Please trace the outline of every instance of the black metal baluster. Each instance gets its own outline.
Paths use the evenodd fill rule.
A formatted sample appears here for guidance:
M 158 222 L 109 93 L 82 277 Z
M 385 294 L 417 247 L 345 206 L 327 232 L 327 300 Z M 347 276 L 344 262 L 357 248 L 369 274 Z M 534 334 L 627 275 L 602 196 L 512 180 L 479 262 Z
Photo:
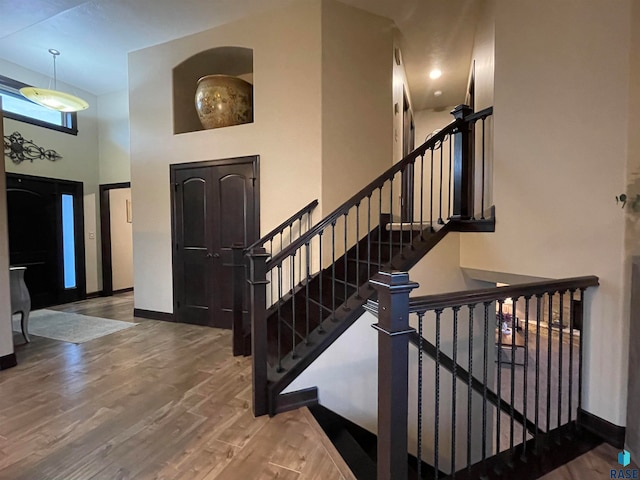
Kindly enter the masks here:
M 421 240 L 424 240 L 423 231 L 424 233 L 424 211 L 423 213 L 424 207 L 423 203 L 424 199 L 424 152 L 421 155 L 421 170 L 420 193 L 420 236 Z
M 485 122 L 486 118 L 482 118 L 482 180 L 481 203 L 481 219 L 485 219 L 484 212 L 485 190 Z
M 290 281 L 291 285 L 292 316 L 292 328 L 293 332 L 292 337 L 292 358 L 297 358 L 296 349 L 296 337 L 297 333 L 296 326 L 296 309 L 295 280 L 295 268 L 296 252 L 294 252 L 291 257 L 291 263 L 290 261 L 291 269 L 291 277 Z
M 299 257 L 299 270 L 298 268 L 299 276 L 299 285 L 302 285 L 302 275 L 303 269 L 302 267 L 303 259 L 301 254 Z M 302 215 L 298 218 L 299 224 L 298 238 L 302 237 Z
M 393 268 L 392 264 L 393 252 L 393 188 L 394 174 L 390 181 L 390 218 L 388 236 L 389 234 L 389 265 Z
M 528 342 L 529 324 L 529 313 L 530 307 L 529 302 L 531 298 L 530 296 L 525 296 L 525 318 L 524 341 L 525 348 L 524 351 L 523 395 L 523 414 L 525 419 L 528 419 L 527 412 L 528 379 L 528 356 L 529 346 Z M 523 437 L 522 444 L 523 442 L 522 459 L 526 458 L 526 442 L 527 430 L 526 425 L 523 425 Z
M 547 367 L 547 379 L 546 386 L 547 390 L 546 419 L 546 432 L 550 432 L 550 422 L 551 414 L 550 410 L 551 406 L 551 381 L 552 359 L 552 318 L 553 292 L 548 292 L 547 294 L 549 302 L 548 305 L 548 336 Z
M 440 352 L 441 338 L 440 334 L 441 330 L 441 316 L 442 310 L 435 310 L 436 318 L 436 349 L 435 356 L 436 354 L 435 363 L 435 411 L 434 420 L 435 424 L 434 433 L 434 468 L 435 472 L 434 477 L 437 480 L 439 473 L 439 421 L 440 393 Z
M 361 300 L 360 291 L 360 236 L 359 232 L 360 214 L 360 201 L 356 205 L 356 246 L 355 244 L 356 252 L 356 298 Z
M 371 192 L 368 196 L 367 209 L 367 267 L 367 280 L 371 279 L 371 199 L 372 195 Z M 370 283 L 368 288 L 372 288 Z
M 497 366 L 498 364 L 497 373 L 497 390 L 498 402 L 502 399 L 501 393 L 502 385 L 502 342 L 502 323 L 504 318 L 503 309 L 503 300 L 498 300 L 499 309 L 498 320 L 498 331 Z M 497 406 L 496 421 L 496 442 L 497 448 L 496 453 L 501 452 L 501 409 Z
M 539 452 L 539 434 L 538 436 L 539 428 L 539 395 L 540 387 L 539 383 L 540 365 L 540 338 L 542 311 L 541 313 L 542 305 L 542 297 L 538 294 L 536 298 L 537 307 L 536 312 L 536 346 L 535 350 L 536 354 L 535 381 L 535 411 L 534 413 L 535 417 L 534 421 L 535 425 L 535 446 L 536 452 Z
M 469 313 L 469 320 L 468 331 L 469 329 L 468 350 L 469 354 L 468 367 L 469 377 L 468 375 L 467 402 L 468 407 L 467 420 L 467 469 L 471 470 L 472 460 L 471 444 L 472 434 L 472 413 L 473 409 L 472 402 L 472 394 L 473 390 L 472 386 L 473 374 L 473 349 L 474 317 L 474 313 L 475 305 L 468 305 Z
M 383 236 L 382 238 L 383 231 L 383 227 L 381 219 L 382 211 L 382 187 L 379 187 L 379 208 L 378 215 L 379 219 L 378 221 L 379 225 L 378 230 L 378 271 L 382 264 L 382 246 Z
M 517 297 L 512 297 L 511 332 L 511 353 L 510 398 L 511 405 L 510 406 L 510 450 L 513 455 L 514 439 L 514 417 L 515 409 L 514 405 L 515 401 L 515 361 L 516 349 L 515 345 L 516 329 L 516 307 Z
M 448 193 L 448 219 L 452 218 L 451 217 L 451 190 L 453 178 L 452 165 L 452 134 L 448 134 L 449 150 L 449 170 Z
M 401 258 L 404 258 L 403 247 L 403 234 L 404 212 L 404 203 L 407 200 L 401 196 L 400 203 L 400 237 L 399 241 L 400 255 Z M 401 173 L 401 181 L 403 183 L 406 170 L 407 169 L 403 169 Z M 402 188 L 401 191 L 402 193 Z
M 277 266 L 278 270 L 278 290 L 277 313 L 277 352 L 278 362 L 277 371 L 282 372 L 283 370 L 281 362 L 282 357 L 281 352 L 281 325 L 282 321 L 281 312 L 282 286 L 282 263 Z
M 289 224 L 289 244 L 291 244 L 293 240 L 293 224 Z
M 280 251 L 284 250 L 283 249 L 283 231 L 282 229 L 279 233 L 280 237 Z
M 433 211 L 434 183 L 433 179 L 434 171 L 434 152 L 433 147 L 430 150 L 431 154 L 430 155 L 430 231 L 434 232 L 433 221 Z
M 574 321 L 574 317 L 575 313 L 574 308 L 574 300 L 575 290 L 569 290 L 570 296 L 569 295 L 570 305 L 570 317 L 569 321 L 570 327 L 569 358 L 569 376 L 568 393 L 569 415 L 569 422 L 572 422 L 573 418 L 573 399 L 572 395 L 573 391 L 573 361 Z
M 437 223 L 441 225 L 445 223 L 444 222 L 442 216 L 442 203 L 443 185 L 443 155 L 444 145 L 442 140 L 440 146 L 440 173 L 439 196 L 439 215 Z
M 457 394 L 457 370 L 458 330 L 458 316 L 460 309 L 459 305 L 452 308 L 453 312 L 453 345 L 452 358 L 453 362 L 452 375 L 452 397 L 451 440 L 451 478 L 455 478 L 456 466 L 455 457 L 456 459 L 456 428 Z
M 558 374 L 558 395 L 557 399 L 558 405 L 557 419 L 558 423 L 557 426 L 562 425 L 562 385 L 563 363 L 563 333 L 564 323 L 563 321 L 564 317 L 563 313 L 564 301 L 564 296 L 565 292 L 561 290 L 559 300 L 559 352 L 558 359 L 559 357 Z
M 423 319 L 426 312 L 419 312 L 418 314 L 418 376 L 417 409 L 417 478 L 422 479 L 422 431 L 423 406 L 422 402 L 423 396 Z
M 348 233 L 347 228 L 348 228 L 347 223 L 347 218 L 348 212 L 345 212 L 344 215 L 344 272 L 344 304 L 343 309 L 348 312 L 350 309 L 347 305 L 348 294 L 348 290 L 347 286 L 348 282 L 348 257 L 347 259 L 348 244 L 347 237 Z
M 310 243 L 308 240 L 305 244 L 306 259 L 305 257 L 306 269 L 305 294 L 306 310 L 305 314 L 306 322 L 306 327 L 305 344 L 308 345 L 309 344 L 310 322 L 310 305 L 309 294 L 310 272 Z
M 487 398 L 488 376 L 488 357 L 489 335 L 489 322 L 488 318 L 489 314 L 489 307 L 492 302 L 484 302 L 484 320 L 483 361 L 483 403 L 482 408 L 483 412 L 482 417 L 482 461 L 484 466 L 486 464 L 487 454 L 486 442 L 487 436 Z
M 410 208 L 410 232 L 409 239 L 410 247 L 412 250 L 415 248 L 413 244 L 414 230 L 413 226 L 414 226 L 415 201 L 413 192 L 415 184 L 414 178 L 415 174 L 415 157 L 411 163 L 411 170 L 412 174 L 411 176 L 411 180 L 413 184 L 410 189 L 409 189 L 412 195 L 411 199 Z
M 322 260 L 323 250 L 322 240 L 323 238 L 324 230 L 322 230 L 318 233 L 319 241 L 319 245 L 318 249 L 319 255 L 319 272 L 318 276 L 319 296 L 319 321 L 320 323 L 317 330 L 320 335 L 325 333 L 322 322 L 324 318 L 323 301 L 323 264 Z
M 269 284 L 268 291 L 268 301 L 267 305 L 271 305 L 274 303 L 273 300 L 273 294 L 274 282 L 272 282 L 273 270 L 272 270 L 267 273 L 268 275 Z M 273 237 L 269 240 L 270 244 L 270 248 L 269 252 L 272 256 L 273 254 L 273 245 L 274 237 Z
M 332 320 L 337 321 L 335 314 L 336 314 L 336 269 L 335 246 L 335 231 L 336 221 L 334 220 L 331 225 L 332 225 Z
M 584 295 L 585 289 L 581 287 L 580 292 L 580 310 L 581 324 L 580 322 L 581 327 L 579 341 L 579 360 L 578 383 L 578 408 L 581 409 L 583 404 L 582 403 L 582 396 L 583 388 L 582 390 L 583 374 L 583 356 L 584 346 L 583 341 L 585 329 L 584 320 Z

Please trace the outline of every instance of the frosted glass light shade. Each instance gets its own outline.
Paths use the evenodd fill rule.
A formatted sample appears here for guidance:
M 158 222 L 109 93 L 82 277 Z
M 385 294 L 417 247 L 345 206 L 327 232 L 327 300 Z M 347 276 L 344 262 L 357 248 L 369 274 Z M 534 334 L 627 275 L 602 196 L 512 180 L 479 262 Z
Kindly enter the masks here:
M 28 99 L 47 108 L 63 112 L 75 112 L 87 109 L 89 105 L 86 101 L 80 98 L 60 91 L 33 87 L 25 87 L 20 89 L 21 94 Z

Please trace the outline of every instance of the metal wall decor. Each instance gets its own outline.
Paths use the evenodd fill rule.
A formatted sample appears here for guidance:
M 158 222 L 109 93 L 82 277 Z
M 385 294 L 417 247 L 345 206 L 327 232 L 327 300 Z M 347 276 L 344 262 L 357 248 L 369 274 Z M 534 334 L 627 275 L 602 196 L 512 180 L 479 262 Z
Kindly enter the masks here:
M 24 139 L 19 132 L 15 132 L 8 136 L 4 136 L 4 155 L 12 160 L 16 164 L 18 164 L 25 160 L 29 160 L 33 163 L 33 160 L 44 159 L 55 161 L 62 158 L 62 156 L 52 149 L 45 149 L 36 145 L 33 141 Z

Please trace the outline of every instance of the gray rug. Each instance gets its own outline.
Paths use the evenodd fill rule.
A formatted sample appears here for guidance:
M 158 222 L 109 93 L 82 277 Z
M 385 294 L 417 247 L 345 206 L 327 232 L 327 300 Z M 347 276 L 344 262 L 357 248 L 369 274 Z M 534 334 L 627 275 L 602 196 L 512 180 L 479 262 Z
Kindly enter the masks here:
M 137 323 L 126 322 L 52 310 L 42 309 L 31 312 L 28 328 L 29 334 L 67 342 L 79 344 L 135 326 Z M 21 332 L 20 323 L 20 316 L 13 316 L 13 331 Z

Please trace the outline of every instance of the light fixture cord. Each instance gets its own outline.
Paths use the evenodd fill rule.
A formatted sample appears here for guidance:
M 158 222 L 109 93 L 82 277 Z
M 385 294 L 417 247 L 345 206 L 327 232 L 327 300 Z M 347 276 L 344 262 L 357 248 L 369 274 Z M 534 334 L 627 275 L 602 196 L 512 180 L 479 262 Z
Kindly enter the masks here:
M 57 90 L 57 83 L 56 64 L 56 56 L 55 54 L 51 54 L 53 55 L 53 64 L 54 82 L 54 90 Z

